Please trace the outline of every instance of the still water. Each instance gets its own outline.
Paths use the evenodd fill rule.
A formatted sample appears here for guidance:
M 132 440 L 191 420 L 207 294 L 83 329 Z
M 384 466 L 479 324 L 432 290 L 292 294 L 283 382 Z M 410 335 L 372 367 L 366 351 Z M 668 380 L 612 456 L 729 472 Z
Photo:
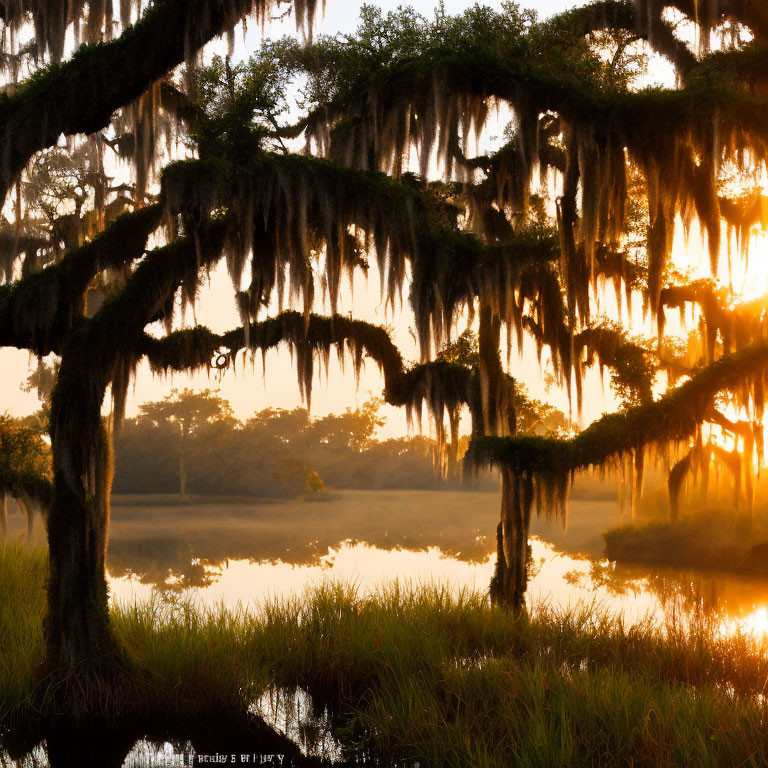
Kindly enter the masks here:
M 361 542 L 343 541 L 309 564 L 234 559 L 214 564 L 197 559 L 189 564 L 200 572 L 198 586 L 183 586 L 183 577 L 171 574 L 163 584 L 145 584 L 137 575 L 109 576 L 113 602 L 124 604 L 147 600 L 155 593 L 178 595 L 210 609 L 243 607 L 256 611 L 267 600 L 301 595 L 306 589 L 329 581 L 355 585 L 361 594 L 369 593 L 395 579 L 404 584 L 441 584 L 456 594 L 462 590 L 486 592 L 493 573 L 495 553 L 475 562 L 465 562 L 434 547 L 419 551 L 399 548 L 387 550 Z M 697 618 L 718 620 L 721 631 L 741 630 L 757 634 L 768 634 L 768 584 L 717 574 L 619 566 L 608 561 L 569 554 L 540 539 L 531 538 L 532 560 L 527 602 L 530 608 L 544 605 L 557 609 L 595 608 L 599 612 L 622 616 L 627 626 L 646 621 L 684 623 Z
M 146 600 L 156 592 L 185 596 L 201 606 L 256 609 L 266 600 L 299 595 L 308 588 L 330 580 L 355 585 L 363 595 L 395 579 L 410 584 L 441 584 L 453 590 L 487 591 L 494 567 L 498 495 L 490 493 L 432 492 L 351 492 L 338 493 L 324 503 L 298 503 L 161 506 L 136 506 L 132 499 L 116 505 L 110 545 L 110 584 L 112 601 L 123 604 Z M 737 629 L 758 634 L 768 633 L 768 582 L 722 574 L 610 563 L 602 557 L 601 531 L 619 522 L 615 502 L 609 499 L 576 499 L 571 502 L 571 521 L 567 531 L 559 522 L 533 521 L 532 558 L 527 602 L 532 607 L 544 604 L 561 609 L 588 607 L 623 618 L 626 626 L 645 621 L 685 623 L 705 618 L 726 632 Z

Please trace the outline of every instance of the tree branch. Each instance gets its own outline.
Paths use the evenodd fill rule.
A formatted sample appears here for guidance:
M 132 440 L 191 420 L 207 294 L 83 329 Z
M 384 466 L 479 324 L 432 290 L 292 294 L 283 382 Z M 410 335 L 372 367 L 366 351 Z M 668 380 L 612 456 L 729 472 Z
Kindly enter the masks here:
M 697 372 L 691 379 L 654 402 L 603 416 L 573 438 L 565 440 L 550 438 L 527 437 L 505 438 L 485 437 L 473 439 L 467 455 L 467 462 L 473 466 L 488 465 L 511 470 L 515 473 L 548 476 L 553 474 L 568 475 L 585 468 L 603 466 L 609 461 L 640 451 L 651 445 L 665 445 L 671 442 L 687 440 L 694 435 L 698 426 L 708 418 L 713 400 L 718 393 L 725 390 L 736 390 L 752 396 L 758 409 L 762 408 L 764 380 L 768 371 L 768 343 L 759 343 L 722 358 Z
M 35 152 L 56 144 L 61 135 L 91 134 L 107 126 L 114 111 L 136 99 L 153 83 L 193 54 L 210 40 L 232 28 L 239 19 L 254 12 L 262 14 L 271 6 L 273 0 L 195 0 L 161 0 L 153 5 L 136 24 L 128 28 L 113 42 L 80 47 L 67 63 L 52 65 L 25 81 L 14 95 L 0 98 L 0 141 L 2 145 L 2 161 L 0 165 L 0 200 L 4 198 L 13 181 Z M 298 19 L 307 20 L 314 12 L 314 0 L 294 0 Z
M 121 216 L 94 239 L 76 250 L 68 252 L 60 262 L 14 283 L 0 286 L 0 345 L 27 349 L 41 356 L 60 351 L 61 344 L 74 325 L 84 315 L 86 290 L 95 276 L 105 269 L 123 267 L 142 256 L 150 233 L 159 226 L 162 210 L 158 204 Z

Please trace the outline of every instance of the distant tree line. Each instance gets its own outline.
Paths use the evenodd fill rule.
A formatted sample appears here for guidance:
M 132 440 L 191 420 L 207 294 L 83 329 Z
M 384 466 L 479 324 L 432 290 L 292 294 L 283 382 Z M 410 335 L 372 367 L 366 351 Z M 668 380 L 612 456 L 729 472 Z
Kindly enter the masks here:
M 299 496 L 320 491 L 323 487 L 385 489 L 458 487 L 462 482 L 458 466 L 446 476 L 435 470 L 436 441 L 420 435 L 378 441 L 373 435 L 384 422 L 380 414 L 381 400 L 370 400 L 360 407 L 313 419 L 304 407 L 291 410 L 268 408 L 243 421 L 236 419 L 228 402 L 209 389 L 201 392 L 175 391 L 163 400 L 142 405 L 136 417 L 125 421 L 115 447 L 115 473 L 112 492 L 127 494 L 148 493 L 210 495 Z M 549 432 L 563 428 L 566 420 L 560 412 L 527 398 L 521 389 L 518 406 L 520 422 L 530 431 Z M 481 475 L 473 486 L 496 488 L 495 478 Z M 464 455 L 469 437 L 459 440 L 457 455 Z

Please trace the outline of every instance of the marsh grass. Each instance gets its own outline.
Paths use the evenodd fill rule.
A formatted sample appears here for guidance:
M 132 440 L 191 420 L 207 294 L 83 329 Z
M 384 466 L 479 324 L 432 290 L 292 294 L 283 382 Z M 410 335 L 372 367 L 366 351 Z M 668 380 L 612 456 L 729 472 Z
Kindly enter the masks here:
M 44 652 L 42 633 L 42 622 L 45 610 L 44 582 L 47 575 L 47 555 L 42 549 L 30 549 L 17 542 L 0 545 L 0 713 L 7 703 L 19 701 L 25 697 L 32 687 L 36 667 L 41 663 Z
M 748 556 L 751 545 L 765 540 L 768 533 L 762 520 L 753 522 L 749 516 L 742 514 L 736 517 L 721 510 L 709 510 L 692 515 L 687 515 L 676 523 L 656 519 L 643 524 L 628 524 L 608 529 L 603 534 L 606 558 L 621 562 L 644 562 L 679 567 L 689 567 L 746 573 L 753 572 L 765 574 L 764 556 L 759 557 L 757 563 L 749 563 Z
M 711 766 L 762 765 L 768 763 L 768 710 L 763 694 L 768 678 L 768 642 L 741 633 L 725 634 L 701 623 L 687 629 L 646 623 L 630 626 L 590 605 L 564 612 L 543 606 L 517 617 L 489 605 L 484 595 L 426 586 L 395 584 L 365 596 L 350 585 L 328 584 L 310 590 L 301 597 L 266 602 L 253 612 L 206 609 L 180 599 L 161 599 L 113 609 L 115 628 L 133 660 L 150 675 L 154 685 L 203 711 L 221 713 L 222 702 L 245 708 L 270 691 L 308 691 L 318 714 L 329 711 L 333 733 L 349 756 L 361 752 L 387 763 L 429 766 L 556 766 L 560 765 Z M 3 591 L 0 695 L 2 702 L 17 702 L 27 694 L 43 651 L 40 632 L 45 564 L 42 554 L 8 546 L 0 551 L 0 583 Z

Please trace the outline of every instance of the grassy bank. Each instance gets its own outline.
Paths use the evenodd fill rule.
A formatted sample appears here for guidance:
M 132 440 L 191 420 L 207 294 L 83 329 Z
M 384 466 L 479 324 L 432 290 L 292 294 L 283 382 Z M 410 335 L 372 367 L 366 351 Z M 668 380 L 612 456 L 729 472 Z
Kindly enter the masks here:
M 768 763 L 768 707 L 761 697 L 768 674 L 768 646 L 743 635 L 723 636 L 700 626 L 690 631 L 647 626 L 630 628 L 589 610 L 561 613 L 541 609 L 517 618 L 489 606 L 483 596 L 469 593 L 455 598 L 439 588 L 391 588 L 367 599 L 347 587 L 329 584 L 293 601 L 267 604 L 259 614 L 197 610 L 187 603 L 157 602 L 114 610 L 115 627 L 134 660 L 151 675 L 152 684 L 201 707 L 227 701 L 245 706 L 269 690 L 309 691 L 318 712 L 330 710 L 333 733 L 347 751 L 361 750 L 406 764 L 429 766 L 556 766 L 561 765 L 710 766 L 761 765 Z M 42 655 L 41 628 L 45 563 L 42 554 L 13 546 L 0 549 L 0 701 L 7 708 L 27 696 Z
M 710 512 L 686 517 L 674 524 L 664 521 L 654 521 L 617 527 L 604 531 L 605 554 L 609 559 L 621 562 L 653 563 L 662 565 L 720 570 L 737 573 L 768 575 L 768 561 L 759 548 L 752 550 L 755 545 L 768 539 L 768 534 L 762 519 L 753 523 L 748 517 L 734 518 L 733 513 Z M 768 554 L 768 543 L 763 546 Z

